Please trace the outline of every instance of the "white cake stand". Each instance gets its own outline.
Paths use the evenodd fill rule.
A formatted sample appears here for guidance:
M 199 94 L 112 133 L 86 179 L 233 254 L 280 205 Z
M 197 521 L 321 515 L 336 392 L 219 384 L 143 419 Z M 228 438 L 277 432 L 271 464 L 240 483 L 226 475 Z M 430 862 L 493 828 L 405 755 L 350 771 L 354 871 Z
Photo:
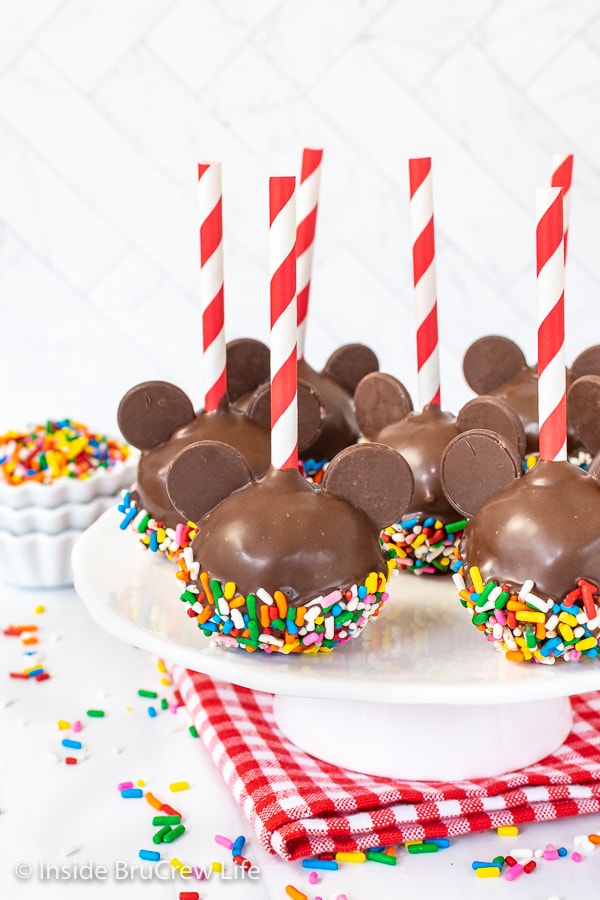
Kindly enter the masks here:
M 222 680 L 275 694 L 274 708 L 277 725 L 292 742 L 313 755 L 343 767 L 375 775 L 418 780 L 452 780 L 491 776 L 532 764 L 558 748 L 573 725 L 569 695 L 600 688 L 600 664 L 589 661 L 546 666 L 509 662 L 492 648 L 471 625 L 469 614 L 459 603 L 450 580 L 398 574 L 391 579 L 389 600 L 376 620 L 368 624 L 361 637 L 326 654 L 285 656 L 220 647 L 204 636 L 186 614 L 173 564 L 141 549 L 132 533 L 119 530 L 120 513 L 111 509 L 86 530 L 76 544 L 72 558 L 75 589 L 99 625 L 117 637 L 169 661 Z

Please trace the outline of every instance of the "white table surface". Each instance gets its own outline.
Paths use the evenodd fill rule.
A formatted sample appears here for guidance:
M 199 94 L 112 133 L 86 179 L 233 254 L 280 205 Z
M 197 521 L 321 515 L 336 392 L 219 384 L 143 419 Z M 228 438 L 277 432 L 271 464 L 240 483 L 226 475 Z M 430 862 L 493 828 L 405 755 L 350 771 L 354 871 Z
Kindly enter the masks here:
M 308 885 L 308 872 L 298 863 L 286 863 L 262 850 L 199 740 L 189 736 L 186 715 L 160 711 L 154 720 L 147 715 L 147 702 L 136 696 L 139 687 L 154 690 L 171 700 L 173 689 L 161 685 L 155 658 L 108 635 L 93 622 L 73 590 L 27 591 L 0 585 L 0 626 L 34 622 L 40 627 L 38 651 L 52 679 L 41 683 L 12 680 L 7 674 L 26 665 L 20 640 L 0 636 L 0 899 L 41 900 L 70 897 L 178 898 L 180 890 L 198 890 L 202 900 L 277 900 L 286 898 L 285 885 L 293 884 L 310 898 L 329 899 L 343 892 L 349 900 L 416 900 L 495 897 L 576 900 L 600 897 L 600 851 L 584 852 L 584 862 L 575 865 L 570 858 L 576 835 L 600 832 L 600 814 L 522 826 L 518 839 L 499 837 L 494 831 L 452 840 L 449 850 L 423 856 L 410 856 L 401 848 L 397 866 L 342 864 L 338 872 L 324 872 L 317 886 Z M 187 831 L 174 845 L 163 845 L 163 859 L 175 856 L 187 864 L 209 865 L 213 860 L 227 862 L 229 853 L 214 842 L 214 834 L 248 836 L 244 854 L 260 869 L 254 880 L 219 879 L 216 874 L 207 882 L 172 880 L 169 865 L 159 867 L 161 877 L 147 878 L 153 866 L 138 859 L 139 848 L 153 849 L 152 808 L 143 800 L 122 800 L 116 786 L 121 781 L 144 779 L 145 788 L 182 811 Z M 535 872 L 514 882 L 476 879 L 470 862 L 506 853 L 513 847 L 542 847 L 548 842 L 567 847 L 570 857 L 553 862 L 540 861 Z M 80 735 L 87 757 L 75 766 L 65 766 L 61 738 L 79 736 L 57 731 L 57 720 L 83 721 Z M 78 874 L 78 885 L 41 877 L 40 867 L 55 864 L 72 880 Z M 32 877 L 19 880 L 14 871 L 18 862 L 31 865 Z M 170 782 L 188 780 L 191 790 L 171 795 Z M 105 719 L 88 719 L 84 712 L 91 707 L 106 710 Z M 100 868 L 100 878 L 89 881 L 87 863 Z M 34 615 L 37 604 L 45 605 L 45 613 Z M 62 855 L 65 849 L 79 848 L 71 856 Z

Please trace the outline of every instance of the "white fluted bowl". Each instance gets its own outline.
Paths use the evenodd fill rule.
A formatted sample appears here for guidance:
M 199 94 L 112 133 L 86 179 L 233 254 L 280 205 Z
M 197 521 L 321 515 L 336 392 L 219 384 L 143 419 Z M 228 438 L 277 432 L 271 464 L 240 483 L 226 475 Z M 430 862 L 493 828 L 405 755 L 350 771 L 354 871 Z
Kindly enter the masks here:
M 64 586 L 72 584 L 73 578 L 71 563 L 71 553 L 74 545 L 83 532 L 79 530 L 68 530 L 59 534 L 51 535 L 35 532 L 24 535 L 13 535 L 0 530 L 0 580 L 15 586 L 29 588 L 47 588 Z
M 86 503 L 70 503 L 55 507 L 46 507 L 30 506 L 14 509 L 8 506 L 0 506 L 0 530 L 13 535 L 26 535 L 32 532 L 38 532 L 49 535 L 55 535 L 68 530 L 82 531 L 89 527 L 99 516 L 112 507 L 118 505 L 120 498 L 120 492 L 114 495 L 98 496 Z

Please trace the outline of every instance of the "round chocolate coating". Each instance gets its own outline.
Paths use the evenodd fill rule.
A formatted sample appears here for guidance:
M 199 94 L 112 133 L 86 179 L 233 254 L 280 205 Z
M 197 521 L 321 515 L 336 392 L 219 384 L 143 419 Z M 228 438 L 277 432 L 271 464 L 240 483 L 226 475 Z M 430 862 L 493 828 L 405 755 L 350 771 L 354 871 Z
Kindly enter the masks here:
M 478 566 L 484 582 L 490 578 L 519 588 L 526 579 L 534 579 L 534 593 L 559 601 L 576 586 L 578 579 L 583 578 L 597 584 L 600 577 L 600 484 L 586 472 L 566 462 L 540 460 L 532 470 L 505 489 L 491 497 L 467 524 L 461 546 L 461 555 L 468 567 Z
M 166 485 L 166 477 L 170 463 L 179 451 L 193 443 L 204 440 L 220 441 L 237 449 L 245 457 L 254 477 L 260 477 L 266 472 L 270 461 L 270 433 L 259 426 L 245 414 L 230 408 L 224 401 L 215 412 L 200 411 L 191 422 L 176 431 L 168 441 L 150 450 L 142 452 L 138 465 L 137 492 L 141 506 L 149 512 L 152 517 L 168 527 L 173 527 L 183 520 L 169 500 Z
M 252 482 L 231 494 L 201 520 L 199 532 L 192 545 L 195 558 L 213 579 L 235 582 L 239 592 L 246 595 L 262 587 L 271 593 L 278 589 L 284 592 L 290 605 L 294 607 L 336 589 L 362 583 L 371 571 L 387 573 L 387 563 L 380 546 L 378 529 L 362 511 L 332 494 L 313 488 L 296 470 L 277 470 L 270 468 L 264 480 Z
M 413 498 L 410 509 L 411 513 L 431 514 L 445 522 L 450 522 L 461 517 L 446 498 L 443 492 L 440 475 L 440 463 L 443 451 L 453 438 L 459 433 L 455 417 L 451 414 L 440 410 L 438 404 L 427 404 L 421 413 L 410 413 L 403 419 L 387 426 L 377 435 L 376 440 L 397 450 L 402 454 L 412 469 L 415 484 Z
M 325 415 L 321 430 L 316 439 L 307 447 L 302 450 L 302 459 L 330 460 L 341 450 L 357 442 L 360 436 L 360 431 L 356 422 L 354 411 L 353 397 L 332 377 L 324 372 L 316 372 L 303 358 L 298 363 L 298 379 L 306 382 L 315 389 L 323 404 Z

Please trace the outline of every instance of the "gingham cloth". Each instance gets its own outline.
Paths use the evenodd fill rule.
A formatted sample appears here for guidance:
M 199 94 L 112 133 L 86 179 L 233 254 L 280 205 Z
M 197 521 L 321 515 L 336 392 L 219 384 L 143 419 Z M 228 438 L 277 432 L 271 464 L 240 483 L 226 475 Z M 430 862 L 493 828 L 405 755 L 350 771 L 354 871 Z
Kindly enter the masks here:
M 533 765 L 500 777 L 454 783 L 405 781 L 364 775 L 317 760 L 289 743 L 274 723 L 272 695 L 221 682 L 173 665 L 170 674 L 204 743 L 231 792 L 265 848 L 288 861 L 325 852 L 351 851 L 427 838 L 457 836 L 510 824 L 548 820 L 600 811 L 600 691 L 573 697 L 574 721 L 572 732 L 556 753 Z

